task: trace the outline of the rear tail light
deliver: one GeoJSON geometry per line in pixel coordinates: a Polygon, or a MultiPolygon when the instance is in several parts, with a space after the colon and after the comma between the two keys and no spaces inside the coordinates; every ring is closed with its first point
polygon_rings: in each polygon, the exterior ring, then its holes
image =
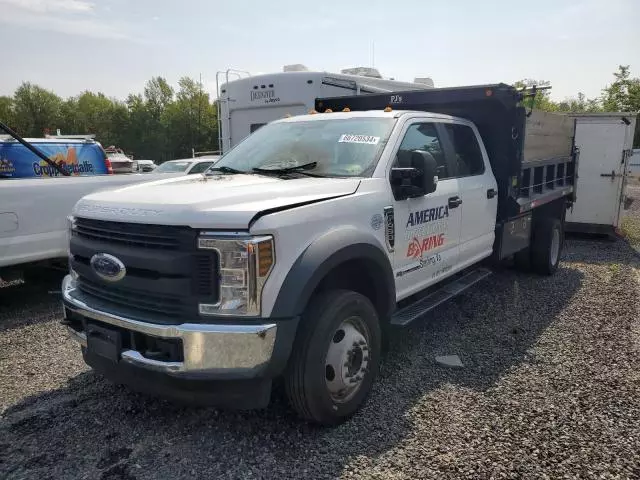
{"type": "Polygon", "coordinates": [[[111,174],[115,173],[113,171],[112,165],[109,159],[107,158],[105,158],[105,163],[107,170],[107,174],[111,174]]]}

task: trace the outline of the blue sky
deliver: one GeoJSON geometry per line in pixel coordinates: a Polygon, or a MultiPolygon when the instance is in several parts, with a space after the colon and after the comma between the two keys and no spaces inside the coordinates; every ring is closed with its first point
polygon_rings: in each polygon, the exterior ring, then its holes
{"type": "Polygon", "coordinates": [[[312,2],[280,0],[263,1],[171,0],[0,0],[0,95],[12,93],[22,80],[34,82],[67,97],[87,89],[123,99],[129,92],[140,92],[150,76],[161,75],[174,85],[181,76],[201,77],[208,91],[215,92],[215,72],[231,67],[257,73],[279,72],[284,64],[301,63],[314,70],[336,71],[350,66],[370,66],[375,44],[375,65],[384,76],[409,81],[418,76],[431,76],[437,87],[516,80],[526,78],[551,80],[555,100],[581,92],[596,97],[620,64],[631,64],[632,74],[640,76],[640,0],[537,0],[533,2],[457,0],[333,1],[312,2]]]}

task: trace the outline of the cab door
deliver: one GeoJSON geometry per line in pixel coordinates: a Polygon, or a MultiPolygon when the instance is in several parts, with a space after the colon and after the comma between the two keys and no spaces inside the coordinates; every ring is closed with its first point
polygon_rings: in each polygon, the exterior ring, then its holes
{"type": "Polygon", "coordinates": [[[438,166],[438,183],[435,191],[421,197],[394,201],[395,233],[394,269],[398,301],[429,286],[454,269],[458,259],[459,240],[461,224],[460,206],[461,202],[457,181],[452,175],[452,167],[442,141],[445,133],[440,124],[423,120],[409,122],[404,128],[402,138],[396,152],[393,166],[408,167],[412,151],[424,151],[432,155],[438,166]]]}
{"type": "Polygon", "coordinates": [[[453,174],[457,179],[459,194],[462,203],[460,207],[461,221],[458,264],[458,268],[464,268],[492,254],[495,235],[495,224],[498,200],[497,184],[478,134],[472,124],[456,121],[441,123],[446,135],[444,139],[445,147],[451,148],[451,157],[453,165],[453,174]]]}

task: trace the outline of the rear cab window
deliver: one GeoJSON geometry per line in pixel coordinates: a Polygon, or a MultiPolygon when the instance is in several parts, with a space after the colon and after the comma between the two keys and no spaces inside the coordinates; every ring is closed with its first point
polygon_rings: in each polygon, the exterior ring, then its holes
{"type": "Polygon", "coordinates": [[[467,125],[452,123],[444,123],[443,126],[452,145],[454,156],[453,161],[456,171],[455,176],[460,177],[473,176],[483,174],[485,170],[484,158],[476,135],[472,128],[467,125]]]}
{"type": "MultiPolygon", "coordinates": [[[[104,151],[98,143],[87,143],[81,142],[75,143],[29,141],[39,150],[62,169],[68,172],[70,176],[87,176],[108,174],[104,151]]],[[[60,172],[19,143],[15,141],[0,140],[0,179],[41,178],[51,178],[64,176],[60,172]]]]}

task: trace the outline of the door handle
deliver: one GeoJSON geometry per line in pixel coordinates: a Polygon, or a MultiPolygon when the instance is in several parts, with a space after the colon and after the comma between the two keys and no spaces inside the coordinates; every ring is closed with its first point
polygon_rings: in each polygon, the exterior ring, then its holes
{"type": "Polygon", "coordinates": [[[457,196],[453,196],[455,197],[450,197],[448,200],[448,207],[451,208],[456,208],[460,205],[462,204],[462,200],[457,196]]]}
{"type": "Polygon", "coordinates": [[[494,198],[497,194],[498,192],[494,189],[492,188],[487,190],[487,198],[489,199],[494,198]]]}
{"type": "Polygon", "coordinates": [[[613,169],[611,172],[612,173],[601,173],[600,176],[603,177],[610,177],[612,181],[617,177],[622,177],[625,175],[621,174],[617,174],[613,169]]]}

